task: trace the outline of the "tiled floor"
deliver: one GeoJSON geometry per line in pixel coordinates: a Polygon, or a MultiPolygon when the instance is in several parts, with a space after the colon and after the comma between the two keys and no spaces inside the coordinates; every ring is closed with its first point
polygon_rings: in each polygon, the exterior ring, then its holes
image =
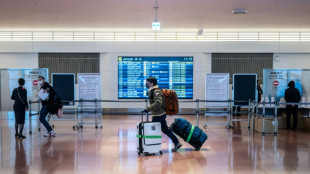
{"type": "MultiPolygon", "coordinates": [[[[103,129],[95,129],[93,125],[85,125],[82,130],[72,130],[73,121],[54,121],[57,137],[53,138],[43,138],[44,131],[38,133],[36,121],[32,121],[34,133],[29,136],[29,122],[26,120],[26,134],[27,138],[23,140],[15,139],[14,134],[14,115],[11,113],[1,113],[0,120],[0,173],[7,174],[13,173],[18,174],[55,173],[85,173],[90,174],[115,173],[152,173],[156,174],[163,173],[174,173],[178,174],[187,173],[243,173],[247,174],[252,173],[309,173],[310,169],[310,132],[303,130],[292,131],[280,130],[278,136],[270,135],[263,136],[260,134],[248,131],[246,122],[235,124],[236,128],[229,131],[226,130],[223,125],[209,125],[207,131],[208,139],[200,151],[194,151],[190,145],[183,141],[183,146],[179,152],[173,153],[169,150],[172,146],[172,142],[165,136],[163,136],[163,155],[147,156],[138,156],[136,150],[136,123],[140,121],[140,116],[103,116],[103,129]]],[[[193,123],[196,123],[195,117],[191,116],[184,117],[193,123]]],[[[172,123],[173,117],[167,118],[168,123],[172,123]]],[[[203,116],[201,116],[201,125],[202,127],[203,116]]]]}

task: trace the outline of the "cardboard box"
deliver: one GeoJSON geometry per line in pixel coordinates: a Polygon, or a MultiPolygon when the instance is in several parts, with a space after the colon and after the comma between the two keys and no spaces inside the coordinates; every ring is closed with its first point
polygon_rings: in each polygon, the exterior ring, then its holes
{"type": "Polygon", "coordinates": [[[251,121],[250,126],[252,131],[255,131],[255,129],[257,126],[256,127],[257,119],[255,116],[253,119],[253,125],[251,121]]]}
{"type": "Polygon", "coordinates": [[[303,129],[309,130],[310,132],[310,118],[303,118],[302,123],[303,121],[303,129]]]}
{"type": "Polygon", "coordinates": [[[285,121],[286,117],[284,117],[280,116],[282,117],[277,117],[278,123],[278,129],[285,129],[286,127],[286,119],[285,121]]]}
{"type": "MultiPolygon", "coordinates": [[[[267,134],[274,134],[274,119],[269,118],[265,118],[265,129],[264,133],[267,134]]],[[[263,119],[261,118],[257,118],[257,125],[255,129],[255,131],[260,132],[258,133],[263,133],[263,119]]],[[[278,130],[277,131],[278,133],[278,130]]]]}

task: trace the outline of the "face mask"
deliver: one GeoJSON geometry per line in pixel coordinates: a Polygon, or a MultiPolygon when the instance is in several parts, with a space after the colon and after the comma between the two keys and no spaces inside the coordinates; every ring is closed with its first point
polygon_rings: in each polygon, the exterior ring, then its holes
{"type": "Polygon", "coordinates": [[[149,89],[149,84],[147,83],[145,84],[147,89],[149,89]]]}
{"type": "Polygon", "coordinates": [[[42,85],[43,81],[39,80],[38,83],[40,85],[42,85]]]}

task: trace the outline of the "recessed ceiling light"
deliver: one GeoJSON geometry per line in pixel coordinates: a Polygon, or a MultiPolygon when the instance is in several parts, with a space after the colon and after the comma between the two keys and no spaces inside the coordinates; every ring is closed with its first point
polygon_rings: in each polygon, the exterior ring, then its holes
{"type": "Polygon", "coordinates": [[[245,9],[233,9],[233,14],[246,14],[247,12],[247,10],[245,9]]]}

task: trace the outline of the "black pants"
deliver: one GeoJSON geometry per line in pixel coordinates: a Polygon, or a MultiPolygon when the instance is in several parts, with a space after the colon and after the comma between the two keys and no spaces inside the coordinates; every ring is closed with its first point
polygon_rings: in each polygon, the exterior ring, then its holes
{"type": "MultiPolygon", "coordinates": [[[[241,107],[233,107],[233,112],[235,112],[236,108],[237,108],[237,112],[240,112],[241,108],[241,107]]],[[[239,113],[236,114],[236,113],[233,113],[233,116],[237,116],[235,115],[240,116],[242,115],[239,113]]]]}
{"type": "Polygon", "coordinates": [[[293,114],[294,121],[293,128],[294,129],[296,129],[297,125],[297,117],[298,105],[295,105],[294,107],[291,105],[287,105],[286,108],[286,113],[287,115],[286,120],[287,128],[290,129],[290,122],[291,114],[293,114]]]}
{"type": "Polygon", "coordinates": [[[176,145],[180,142],[179,141],[177,138],[168,127],[167,125],[166,118],[166,114],[162,116],[153,116],[152,118],[152,122],[160,122],[161,124],[161,129],[164,134],[165,134],[173,141],[174,145],[176,145]]]}

